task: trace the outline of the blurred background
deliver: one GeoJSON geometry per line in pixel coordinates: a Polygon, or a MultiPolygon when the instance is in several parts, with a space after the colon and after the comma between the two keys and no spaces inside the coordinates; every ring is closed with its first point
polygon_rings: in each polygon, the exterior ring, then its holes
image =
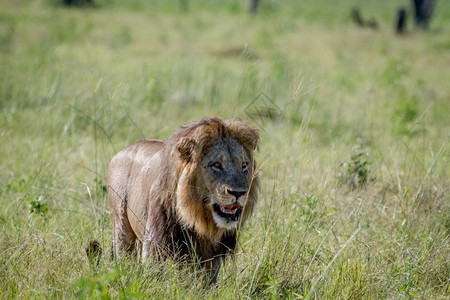
{"type": "Polygon", "coordinates": [[[450,253],[449,248],[450,219],[448,146],[450,123],[450,1],[442,0],[306,0],[302,1],[248,0],[123,0],[0,0],[0,219],[0,298],[59,298],[63,297],[124,298],[144,297],[177,298],[353,298],[404,298],[443,299],[449,296],[450,253]],[[119,262],[103,259],[98,268],[90,265],[83,250],[90,239],[97,238],[108,254],[111,229],[106,197],[105,177],[107,165],[115,152],[140,139],[151,138],[165,139],[181,125],[209,116],[243,119],[260,128],[261,140],[257,155],[262,181],[261,198],[254,216],[240,233],[240,246],[235,260],[226,261],[218,289],[204,289],[183,270],[169,264],[140,266],[132,262],[119,262]]]}

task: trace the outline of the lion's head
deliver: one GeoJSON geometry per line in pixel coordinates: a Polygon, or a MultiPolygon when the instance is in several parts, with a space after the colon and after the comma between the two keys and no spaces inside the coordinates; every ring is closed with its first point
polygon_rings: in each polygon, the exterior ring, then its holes
{"type": "Polygon", "coordinates": [[[195,231],[199,235],[214,239],[220,238],[222,234],[228,230],[233,230],[250,216],[256,203],[259,184],[253,154],[258,142],[258,130],[243,122],[231,120],[226,121],[216,118],[209,118],[196,123],[185,126],[173,134],[168,141],[171,161],[166,164],[167,168],[174,167],[169,173],[172,178],[167,178],[168,190],[176,191],[175,204],[177,215],[181,223],[195,231]]]}

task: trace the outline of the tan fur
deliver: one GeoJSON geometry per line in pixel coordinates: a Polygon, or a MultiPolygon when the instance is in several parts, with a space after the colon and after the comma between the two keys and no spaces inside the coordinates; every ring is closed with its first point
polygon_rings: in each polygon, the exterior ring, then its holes
{"type": "Polygon", "coordinates": [[[185,255],[194,253],[201,262],[210,262],[208,269],[217,275],[220,259],[226,254],[233,251],[236,243],[236,234],[235,221],[227,218],[221,219],[213,210],[213,204],[222,207],[234,202],[241,204],[242,210],[239,221],[239,226],[249,218],[256,204],[259,184],[253,152],[257,146],[258,138],[257,130],[243,122],[231,120],[226,121],[216,118],[209,118],[188,125],[179,129],[166,141],[151,140],[138,142],[119,152],[112,160],[109,166],[107,180],[109,204],[113,223],[113,242],[115,253],[119,255],[125,251],[132,251],[136,244],[143,247],[137,251],[145,258],[152,253],[156,253],[185,255]],[[208,165],[209,161],[221,160],[226,171],[219,172],[208,165]],[[233,196],[229,194],[236,189],[249,191],[243,196],[233,196]],[[248,170],[239,169],[243,162],[249,160],[248,170]]]}

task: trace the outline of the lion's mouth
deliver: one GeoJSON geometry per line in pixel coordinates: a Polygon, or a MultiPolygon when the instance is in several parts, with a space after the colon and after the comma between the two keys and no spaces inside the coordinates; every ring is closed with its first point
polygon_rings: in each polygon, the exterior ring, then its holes
{"type": "Polygon", "coordinates": [[[213,207],[214,210],[220,217],[229,219],[233,221],[238,221],[241,213],[242,209],[241,205],[239,203],[235,202],[236,203],[221,206],[217,204],[214,204],[213,207]]]}

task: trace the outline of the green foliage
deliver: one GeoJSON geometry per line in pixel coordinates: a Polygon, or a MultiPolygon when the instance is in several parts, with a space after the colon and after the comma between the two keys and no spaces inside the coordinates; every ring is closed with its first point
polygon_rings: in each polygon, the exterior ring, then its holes
{"type": "Polygon", "coordinates": [[[106,273],[99,275],[94,278],[83,277],[78,280],[75,285],[78,289],[75,294],[75,298],[82,299],[91,298],[93,297],[99,299],[111,299],[113,298],[108,291],[108,284],[113,281],[117,280],[118,274],[117,272],[112,272],[110,273],[106,273]]]}
{"type": "Polygon", "coordinates": [[[46,204],[42,202],[42,198],[40,195],[38,198],[33,200],[31,197],[27,197],[30,202],[29,211],[30,209],[30,215],[33,214],[39,215],[45,217],[47,216],[48,211],[47,204],[46,204]]]}
{"type": "Polygon", "coordinates": [[[399,59],[396,59],[389,61],[387,66],[385,68],[381,74],[380,79],[382,81],[388,85],[389,85],[395,88],[397,85],[401,84],[403,79],[409,74],[410,70],[410,65],[404,61],[399,59]]]}
{"type": "Polygon", "coordinates": [[[392,277],[399,282],[399,286],[398,290],[401,295],[412,296],[416,295],[416,290],[418,286],[418,278],[421,274],[417,266],[413,264],[409,261],[406,261],[403,266],[399,269],[393,267],[392,273],[392,277]]]}
{"type": "Polygon", "coordinates": [[[264,293],[268,295],[268,299],[304,299],[303,295],[301,295],[288,289],[285,284],[281,283],[274,279],[269,275],[267,275],[268,281],[265,282],[266,287],[267,287],[264,293]]]}
{"type": "Polygon", "coordinates": [[[107,192],[107,188],[105,183],[104,182],[100,177],[96,176],[94,179],[94,183],[96,188],[96,191],[102,193],[103,196],[105,196],[107,192]]]}
{"type": "Polygon", "coordinates": [[[22,179],[17,180],[7,184],[6,187],[6,191],[9,192],[15,193],[22,192],[25,190],[26,186],[26,180],[22,178],[22,179]]]}
{"type": "Polygon", "coordinates": [[[369,167],[370,163],[368,159],[368,152],[364,144],[360,143],[352,147],[352,149],[349,161],[340,164],[339,172],[337,176],[339,181],[343,184],[347,185],[351,189],[365,186],[370,180],[369,167]]]}
{"type": "Polygon", "coordinates": [[[139,292],[140,288],[137,281],[133,281],[130,285],[125,288],[121,282],[121,274],[120,268],[117,267],[110,271],[104,270],[100,273],[96,273],[89,276],[84,276],[77,280],[74,285],[75,289],[75,298],[80,299],[87,299],[85,298],[94,299],[132,299],[147,298],[146,293],[139,292]],[[111,286],[121,286],[118,295],[111,291],[111,286]]]}
{"type": "Polygon", "coordinates": [[[395,125],[396,132],[400,134],[412,135],[418,131],[411,128],[411,124],[417,119],[418,115],[418,107],[417,102],[412,99],[407,100],[399,100],[396,105],[395,110],[394,108],[393,118],[395,125]]]}

